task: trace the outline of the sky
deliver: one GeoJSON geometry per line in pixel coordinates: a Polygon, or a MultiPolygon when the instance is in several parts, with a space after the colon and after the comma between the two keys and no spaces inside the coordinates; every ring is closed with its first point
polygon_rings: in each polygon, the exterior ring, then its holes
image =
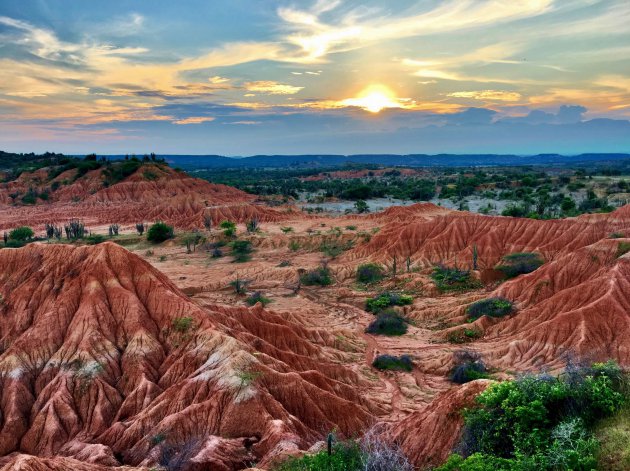
{"type": "Polygon", "coordinates": [[[450,153],[537,153],[630,152],[630,0],[293,0],[0,0],[0,151],[117,154],[127,153],[253,155],[257,154],[450,153]]]}

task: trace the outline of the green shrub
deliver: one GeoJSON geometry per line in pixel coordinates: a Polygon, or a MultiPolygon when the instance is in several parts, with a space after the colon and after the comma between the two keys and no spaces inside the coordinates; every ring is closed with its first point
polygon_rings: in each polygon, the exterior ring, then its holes
{"type": "Polygon", "coordinates": [[[147,232],[147,240],[152,242],[157,243],[163,242],[174,237],[174,232],[173,227],[161,221],[157,221],[152,225],[147,232]]]}
{"type": "Polygon", "coordinates": [[[503,273],[505,277],[510,278],[529,273],[534,271],[545,263],[540,255],[536,253],[522,252],[524,253],[514,253],[503,256],[501,261],[495,268],[503,273]]]}
{"type": "Polygon", "coordinates": [[[377,264],[373,263],[366,263],[358,266],[356,272],[356,278],[358,282],[363,283],[374,283],[379,281],[384,278],[384,271],[383,267],[377,264]]]}
{"type": "Polygon", "coordinates": [[[481,282],[473,278],[469,270],[460,270],[456,268],[452,268],[441,265],[434,267],[431,277],[440,292],[459,291],[463,291],[480,288],[482,286],[481,282]]]}
{"type": "Polygon", "coordinates": [[[233,261],[239,263],[245,262],[251,259],[251,254],[253,251],[252,242],[245,240],[237,240],[231,243],[233,261]]]}
{"type": "Polygon", "coordinates": [[[413,371],[413,363],[411,357],[408,355],[402,355],[398,357],[393,355],[383,354],[376,357],[371,365],[380,370],[408,371],[413,371]]]}
{"type": "Polygon", "coordinates": [[[354,246],[352,241],[343,242],[338,240],[333,240],[331,241],[326,241],[320,245],[320,249],[325,255],[333,259],[337,257],[354,246]]]}
{"type": "Polygon", "coordinates": [[[34,232],[31,227],[25,226],[21,226],[10,231],[8,236],[9,240],[18,241],[22,242],[30,240],[34,237],[34,232]]]}
{"type": "Polygon", "coordinates": [[[236,225],[233,221],[223,220],[219,225],[219,227],[223,229],[223,232],[226,237],[231,238],[235,236],[236,234],[236,225]]]}
{"type": "Polygon", "coordinates": [[[314,285],[327,286],[331,285],[333,281],[330,270],[326,267],[320,267],[315,269],[307,271],[299,277],[302,284],[309,286],[314,285]]]}
{"type": "Polygon", "coordinates": [[[450,373],[449,379],[453,382],[459,384],[463,384],[474,380],[488,377],[487,373],[487,369],[479,353],[469,350],[460,350],[453,353],[454,361],[454,365],[450,373]]]}
{"type": "Polygon", "coordinates": [[[9,240],[5,243],[4,247],[7,248],[20,248],[26,245],[28,241],[9,240]]]}
{"type": "Polygon", "coordinates": [[[106,237],[100,234],[92,234],[90,235],[84,239],[87,244],[90,245],[96,245],[106,241],[106,237]]]}
{"type": "Polygon", "coordinates": [[[476,301],[467,307],[466,312],[468,318],[473,320],[485,315],[491,317],[502,317],[511,314],[514,310],[513,303],[505,298],[496,297],[476,301]]]}
{"type": "Polygon", "coordinates": [[[404,318],[403,318],[394,311],[390,310],[378,314],[376,319],[369,324],[365,331],[370,334],[379,335],[397,336],[404,335],[407,331],[407,323],[404,318]]]}
{"type": "Polygon", "coordinates": [[[251,306],[252,306],[259,302],[264,306],[265,306],[271,302],[271,300],[263,295],[262,292],[258,291],[251,295],[246,299],[246,303],[251,306]]]}
{"type": "Polygon", "coordinates": [[[461,344],[469,342],[479,338],[482,336],[482,332],[476,329],[468,329],[464,328],[466,329],[461,329],[452,331],[447,334],[447,341],[451,343],[457,344],[461,344]]]}
{"type": "Polygon", "coordinates": [[[272,470],[277,471],[358,471],[363,469],[363,453],[357,443],[353,442],[342,442],[334,445],[332,454],[329,456],[325,450],[315,454],[306,454],[300,457],[292,457],[281,463],[272,470]]]}
{"type": "Polygon", "coordinates": [[[461,441],[456,450],[463,456],[452,456],[445,464],[438,468],[439,471],[458,470],[592,470],[597,466],[596,456],[598,445],[592,434],[593,424],[618,412],[626,400],[624,393],[626,386],[626,376],[614,362],[607,362],[590,366],[570,365],[561,376],[555,377],[545,374],[524,376],[516,380],[493,384],[476,398],[477,406],[465,412],[465,425],[461,441]]]}
{"type": "Polygon", "coordinates": [[[624,255],[630,251],[630,242],[619,242],[617,248],[616,257],[620,257],[624,255]]]}
{"type": "Polygon", "coordinates": [[[193,322],[193,317],[181,317],[173,320],[172,322],[172,326],[175,331],[179,333],[185,333],[189,331],[192,326],[193,322]]]}
{"type": "Polygon", "coordinates": [[[298,241],[296,240],[292,240],[289,242],[289,246],[288,246],[291,251],[296,251],[300,249],[300,245],[298,241]]]}
{"type": "Polygon", "coordinates": [[[400,306],[413,304],[413,296],[390,292],[383,292],[375,297],[366,300],[366,311],[376,313],[384,310],[392,306],[400,306]]]}

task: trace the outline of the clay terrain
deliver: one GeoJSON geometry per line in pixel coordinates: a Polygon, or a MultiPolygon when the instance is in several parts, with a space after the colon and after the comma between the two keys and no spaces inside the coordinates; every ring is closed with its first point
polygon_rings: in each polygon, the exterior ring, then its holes
{"type": "Polygon", "coordinates": [[[59,470],[168,469],[233,471],[250,468],[270,469],[284,457],[320,449],[329,431],[348,438],[372,431],[384,440],[397,443],[418,469],[441,463],[456,443],[462,422],[460,413],[490,382],[528,371],[559,371],[569,356],[630,363],[630,205],[610,212],[549,221],[475,214],[422,203],[364,215],[307,215],[291,204],[277,205],[230,187],[208,183],[164,166],[149,164],[152,177],[147,180],[145,167],[117,184],[104,187],[97,169],[60,188],[46,201],[31,205],[14,204],[9,194],[39,185],[46,174],[28,173],[0,188],[0,231],[28,224],[43,239],[45,223],[62,224],[76,217],[94,234],[107,234],[109,224],[121,224],[120,234],[96,245],[54,238],[0,251],[0,470],[59,470]],[[408,321],[408,332],[399,336],[371,335],[364,331],[376,316],[366,310],[366,300],[386,290],[410,295],[413,302],[398,309],[408,321]],[[464,348],[480,354],[492,376],[460,385],[448,380],[457,352],[464,348]],[[503,281],[495,268],[505,255],[524,252],[538,253],[544,263],[532,272],[503,281]],[[473,289],[441,292],[430,275],[437,264],[471,270],[473,289]],[[482,317],[467,323],[466,310],[471,303],[496,296],[513,301],[515,312],[500,318],[482,317]],[[155,245],[136,232],[134,224],[159,220],[175,226],[175,238],[155,245]],[[252,242],[249,259],[235,264],[227,238],[218,224],[226,219],[237,223],[237,240],[252,242]],[[412,371],[380,371],[371,364],[381,354],[411,355],[412,371]],[[357,266],[378,263],[386,273],[382,280],[367,284],[356,281],[357,266]],[[332,283],[324,287],[300,282],[305,272],[324,267],[330,271],[332,283]],[[199,243],[188,249],[184,242],[194,234],[199,243]],[[257,221],[257,231],[246,231],[245,223],[257,221]],[[246,303],[253,293],[265,302],[246,303]],[[238,294],[234,286],[237,280],[244,285],[238,294]],[[475,334],[461,337],[465,329],[475,334]]]}

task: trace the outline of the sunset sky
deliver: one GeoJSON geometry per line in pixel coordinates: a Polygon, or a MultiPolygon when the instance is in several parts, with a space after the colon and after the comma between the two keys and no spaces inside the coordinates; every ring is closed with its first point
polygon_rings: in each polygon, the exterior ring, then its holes
{"type": "Polygon", "coordinates": [[[0,150],[25,152],[46,150],[69,153],[147,153],[249,155],[253,154],[358,153],[451,153],[630,152],[630,0],[418,0],[374,1],[188,0],[182,1],[22,0],[0,2],[0,150]]]}

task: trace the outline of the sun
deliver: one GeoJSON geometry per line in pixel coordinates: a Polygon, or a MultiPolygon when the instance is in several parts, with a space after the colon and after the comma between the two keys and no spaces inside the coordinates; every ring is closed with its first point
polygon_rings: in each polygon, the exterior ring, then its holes
{"type": "Polygon", "coordinates": [[[353,98],[349,98],[342,101],[343,104],[349,106],[356,106],[372,113],[377,113],[386,108],[402,108],[404,107],[400,100],[397,99],[393,91],[384,85],[379,84],[375,84],[367,87],[359,93],[357,97],[353,98]]]}

